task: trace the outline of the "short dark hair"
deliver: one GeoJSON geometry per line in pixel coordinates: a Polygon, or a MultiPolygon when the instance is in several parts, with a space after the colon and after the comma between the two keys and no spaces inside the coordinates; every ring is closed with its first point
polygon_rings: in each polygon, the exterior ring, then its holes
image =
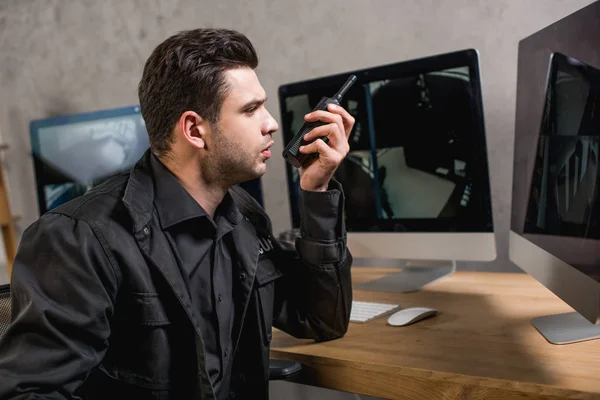
{"type": "Polygon", "coordinates": [[[258,56],[250,40],[244,35],[234,30],[222,29],[193,29],[179,32],[165,40],[156,47],[146,62],[138,88],[138,93],[142,115],[146,124],[151,150],[159,156],[166,154],[171,149],[173,128],[184,111],[194,111],[212,124],[218,121],[222,104],[228,91],[224,73],[230,69],[245,67],[255,69],[258,64],[258,56]]]}

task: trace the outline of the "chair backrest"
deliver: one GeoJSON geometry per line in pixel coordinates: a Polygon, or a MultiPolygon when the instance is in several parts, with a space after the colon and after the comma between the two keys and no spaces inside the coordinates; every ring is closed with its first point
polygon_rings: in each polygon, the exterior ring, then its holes
{"type": "Polygon", "coordinates": [[[5,333],[10,323],[11,317],[10,289],[10,285],[6,284],[7,285],[0,285],[0,337],[5,333]]]}

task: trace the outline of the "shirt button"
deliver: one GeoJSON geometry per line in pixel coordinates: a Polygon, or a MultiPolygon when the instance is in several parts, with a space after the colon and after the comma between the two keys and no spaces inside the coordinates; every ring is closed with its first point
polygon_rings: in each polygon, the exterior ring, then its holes
{"type": "Polygon", "coordinates": [[[218,295],[218,301],[221,302],[222,302],[222,295],[218,295]]]}
{"type": "Polygon", "coordinates": [[[224,353],[224,357],[227,358],[228,356],[228,351],[225,351],[224,353]]]}
{"type": "Polygon", "coordinates": [[[241,273],[240,274],[240,278],[243,282],[246,278],[246,274],[247,273],[243,272],[241,273]]]}

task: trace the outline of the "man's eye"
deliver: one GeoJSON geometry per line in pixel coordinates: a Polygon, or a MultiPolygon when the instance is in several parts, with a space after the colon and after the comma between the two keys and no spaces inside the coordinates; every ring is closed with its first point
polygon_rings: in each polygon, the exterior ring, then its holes
{"type": "Polygon", "coordinates": [[[249,114],[253,113],[257,110],[256,109],[254,106],[253,108],[247,109],[245,112],[249,114]]]}

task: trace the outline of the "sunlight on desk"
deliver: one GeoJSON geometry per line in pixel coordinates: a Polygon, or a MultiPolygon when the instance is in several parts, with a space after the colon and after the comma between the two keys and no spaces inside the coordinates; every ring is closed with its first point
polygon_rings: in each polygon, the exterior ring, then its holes
{"type": "MultiPolygon", "coordinates": [[[[573,311],[527,274],[514,273],[458,272],[452,276],[427,286],[420,292],[406,294],[354,291],[354,300],[387,302],[399,304],[403,308],[420,306],[437,308],[441,314],[405,327],[391,327],[386,324],[386,317],[363,324],[351,324],[345,337],[334,341],[316,344],[307,340],[298,340],[278,331],[274,332],[271,357],[299,360],[305,369],[298,382],[328,388],[386,398],[433,399],[483,398],[487,399],[558,398],[572,397],[580,399],[600,398],[600,341],[591,341],[561,346],[549,344],[530,323],[531,318],[541,315],[573,311]]],[[[395,270],[353,267],[353,285],[376,278],[395,270]]]]}

